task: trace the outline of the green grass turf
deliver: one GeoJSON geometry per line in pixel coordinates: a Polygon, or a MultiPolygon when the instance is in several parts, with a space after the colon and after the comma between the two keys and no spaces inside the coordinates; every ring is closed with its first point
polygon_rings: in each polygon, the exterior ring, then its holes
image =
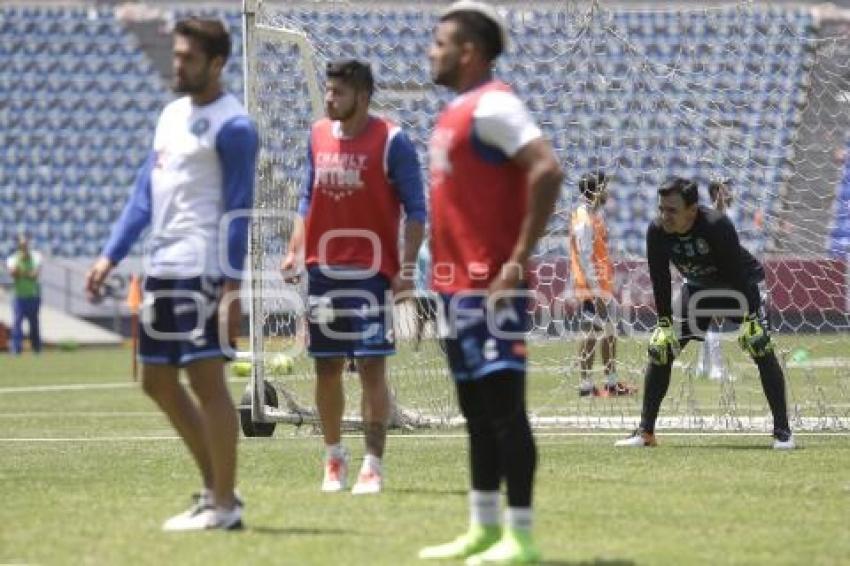
{"type": "MultiPolygon", "coordinates": [[[[695,376],[687,367],[695,365],[700,344],[694,343],[687,346],[674,370],[668,397],[662,409],[662,414],[704,417],[727,413],[743,420],[766,417],[768,412],[756,366],[739,349],[734,340],[736,334],[728,333],[723,342],[723,352],[735,382],[730,384],[695,376]]],[[[529,343],[530,367],[528,395],[530,411],[541,417],[570,415],[588,418],[603,416],[635,420],[640,414],[640,396],[607,399],[578,397],[579,372],[576,361],[576,340],[548,340],[529,343]]],[[[405,407],[440,417],[457,416],[443,354],[433,342],[424,344],[421,353],[413,352],[409,342],[399,342],[397,354],[387,364],[399,400],[405,407]]],[[[850,418],[850,370],[847,366],[829,367],[799,367],[789,364],[786,374],[789,403],[793,415],[808,418],[829,415],[850,418]]],[[[850,357],[850,340],[844,334],[815,336],[778,335],[775,339],[777,351],[782,359],[798,348],[806,348],[814,361],[850,357]]],[[[618,367],[620,378],[641,388],[646,362],[646,337],[631,337],[618,340],[618,367]]],[[[297,357],[294,374],[280,379],[300,399],[308,401],[312,398],[311,362],[305,357],[297,357]]],[[[597,359],[595,379],[598,386],[602,384],[601,362],[597,359]]],[[[356,379],[350,379],[356,391],[356,379]]]]}
{"type": "MultiPolygon", "coordinates": [[[[448,539],[465,528],[467,471],[463,436],[410,434],[391,437],[386,465],[388,490],[379,497],[356,498],[347,494],[319,494],[321,440],[281,425],[272,439],[247,439],[240,443],[239,485],[247,504],[245,533],[161,534],[160,522],[186,505],[188,494],[197,488],[197,477],[179,440],[128,439],[132,437],[174,436],[167,423],[127,376],[128,352],[120,349],[46,353],[40,357],[0,358],[0,485],[4,491],[0,517],[0,563],[75,564],[414,564],[418,547],[448,539]],[[119,384],[111,389],[15,392],[10,387],[80,384],[119,384]],[[9,441],[13,438],[81,439],[70,441],[9,441]]],[[[766,436],[660,436],[661,446],[653,450],[615,451],[612,436],[556,436],[539,434],[536,536],[550,564],[846,564],[850,553],[846,524],[850,498],[850,436],[801,436],[802,451],[774,454],[766,436]]],[[[356,456],[363,454],[360,438],[346,440],[356,456]]],[[[237,382],[232,385],[235,394],[244,386],[237,382]]]]}

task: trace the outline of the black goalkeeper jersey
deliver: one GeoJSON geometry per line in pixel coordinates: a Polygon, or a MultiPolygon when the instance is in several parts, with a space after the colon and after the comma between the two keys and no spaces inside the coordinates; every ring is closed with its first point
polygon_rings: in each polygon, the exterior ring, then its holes
{"type": "Polygon", "coordinates": [[[654,220],[647,229],[647,256],[655,301],[659,316],[672,316],[670,262],[674,265],[691,287],[736,290],[749,297],[753,287],[765,278],[764,269],[755,257],[741,246],[735,227],[726,215],[704,206],[699,206],[696,219],[690,231],[685,234],[669,234],[664,231],[658,219],[654,220]]]}

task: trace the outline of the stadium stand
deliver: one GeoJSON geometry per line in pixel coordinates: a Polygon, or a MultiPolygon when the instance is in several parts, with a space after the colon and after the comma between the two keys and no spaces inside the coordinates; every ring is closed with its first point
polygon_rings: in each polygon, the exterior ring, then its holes
{"type": "MultiPolygon", "coordinates": [[[[511,9],[507,16],[517,35],[516,46],[500,65],[500,71],[527,99],[573,175],[599,165],[615,172],[614,200],[622,205],[611,223],[611,234],[622,244],[614,253],[643,255],[643,231],[653,211],[654,188],[671,172],[701,179],[730,176],[741,189],[737,221],[749,247],[760,250],[772,247],[758,219],[780,214],[777,196],[789,177],[795,131],[800,122],[810,58],[799,38],[812,33],[811,11],[789,6],[754,6],[744,13],[734,8],[710,12],[608,11],[592,15],[600,21],[564,21],[564,14],[542,9],[511,9]],[[734,136],[713,137],[720,124],[734,132],[734,136]],[[651,70],[664,66],[676,70],[665,77],[651,70]]],[[[146,154],[157,112],[172,94],[131,33],[115,18],[113,10],[64,7],[0,7],[0,58],[9,63],[0,70],[0,111],[5,127],[0,133],[0,257],[9,253],[13,233],[23,228],[33,233],[36,247],[59,257],[95,256],[128,193],[136,168],[146,154]]],[[[402,110],[422,153],[440,97],[427,96],[428,70],[423,63],[435,17],[431,11],[402,8],[332,10],[313,4],[283,8],[279,22],[310,30],[324,57],[362,56],[375,64],[384,107],[402,110]]],[[[236,48],[225,77],[232,91],[242,94],[241,15],[237,10],[218,8],[180,9],[169,14],[173,20],[190,13],[224,18],[234,35],[236,48]]],[[[307,130],[307,104],[280,115],[281,135],[275,148],[283,155],[287,137],[307,130]]],[[[288,156],[279,162],[283,176],[299,176],[302,156],[288,156]]],[[[273,72],[296,73],[282,56],[273,72]]]]}
{"type": "Polygon", "coordinates": [[[4,127],[0,132],[0,257],[11,253],[12,235],[22,229],[32,233],[35,247],[53,255],[69,257],[96,255],[131,186],[135,170],[147,154],[151,136],[151,127],[162,105],[171,97],[132,38],[114,18],[112,10],[94,10],[57,7],[11,7],[0,10],[0,56],[6,64],[0,70],[0,113],[4,127]]]}
{"type": "Polygon", "coordinates": [[[829,249],[832,256],[840,258],[846,258],[850,245],[850,142],[844,152],[845,158],[843,172],[835,196],[834,216],[829,241],[829,249]]]}

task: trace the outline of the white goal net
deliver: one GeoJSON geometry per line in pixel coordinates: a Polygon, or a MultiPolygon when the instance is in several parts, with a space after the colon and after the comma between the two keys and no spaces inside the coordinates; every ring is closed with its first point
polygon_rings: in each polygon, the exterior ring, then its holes
{"type": "MultiPolygon", "coordinates": [[[[552,141],[567,174],[557,212],[535,258],[533,285],[544,298],[533,307],[534,329],[530,332],[529,409],[537,426],[631,428],[639,417],[647,332],[654,324],[654,308],[645,263],[644,232],[655,211],[656,188],[670,175],[697,179],[704,203],[709,180],[729,179],[735,195],[730,214],[746,247],[765,263],[774,337],[785,369],[792,426],[808,429],[850,429],[850,313],[846,251],[850,236],[850,174],[844,174],[850,125],[850,30],[842,13],[799,6],[744,3],[720,7],[633,8],[571,2],[499,3],[511,28],[512,46],[497,64],[497,75],[515,87],[552,141]],[[637,395],[579,397],[578,342],[584,336],[577,326],[568,257],[569,216],[578,196],[576,184],[580,175],[600,168],[611,178],[606,214],[620,311],[617,364],[620,379],[638,387],[637,395]]],[[[372,110],[400,122],[417,145],[424,166],[427,162],[426,146],[432,123],[450,94],[430,83],[426,54],[440,4],[413,2],[264,2],[246,1],[244,37],[246,101],[261,130],[262,144],[252,236],[252,347],[255,383],[272,380],[290,407],[273,410],[254,397],[255,420],[298,420],[311,417],[314,372],[304,350],[303,288],[285,285],[277,269],[286,247],[302,175],[310,122],[321,114],[324,64],[331,59],[356,58],[371,62],[378,83],[372,110]],[[295,358],[292,372],[273,361],[280,352],[295,358]]],[[[676,363],[671,388],[661,410],[659,426],[694,429],[770,430],[770,417],[754,364],[737,349],[735,331],[721,334],[723,371],[712,380],[697,370],[698,343],[691,343],[676,363]]],[[[388,363],[391,386],[407,422],[437,425],[457,422],[457,411],[443,353],[430,326],[418,351],[411,340],[415,313],[405,305],[396,310],[397,354],[388,363]]],[[[347,382],[352,423],[359,409],[357,379],[347,382]]],[[[594,380],[603,382],[598,352],[594,380]]]]}

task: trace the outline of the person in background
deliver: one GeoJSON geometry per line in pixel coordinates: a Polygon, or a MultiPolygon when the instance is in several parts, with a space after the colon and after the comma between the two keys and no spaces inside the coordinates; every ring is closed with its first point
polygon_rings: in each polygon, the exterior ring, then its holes
{"type": "Polygon", "coordinates": [[[39,276],[41,265],[41,254],[30,248],[28,237],[24,234],[20,234],[17,239],[17,251],[8,258],[6,264],[13,281],[13,323],[11,335],[11,352],[16,355],[20,355],[23,349],[23,321],[27,321],[31,345],[33,353],[40,353],[42,346],[40,335],[39,314],[41,299],[39,276]]]}
{"type": "MultiPolygon", "coordinates": [[[[720,335],[721,330],[717,320],[713,320],[706,333],[705,339],[699,352],[696,371],[699,376],[717,380],[721,379],[724,374],[724,368],[720,335]]],[[[716,211],[726,215],[733,201],[731,186],[728,180],[711,181],[708,187],[710,200],[716,211]]]]}

